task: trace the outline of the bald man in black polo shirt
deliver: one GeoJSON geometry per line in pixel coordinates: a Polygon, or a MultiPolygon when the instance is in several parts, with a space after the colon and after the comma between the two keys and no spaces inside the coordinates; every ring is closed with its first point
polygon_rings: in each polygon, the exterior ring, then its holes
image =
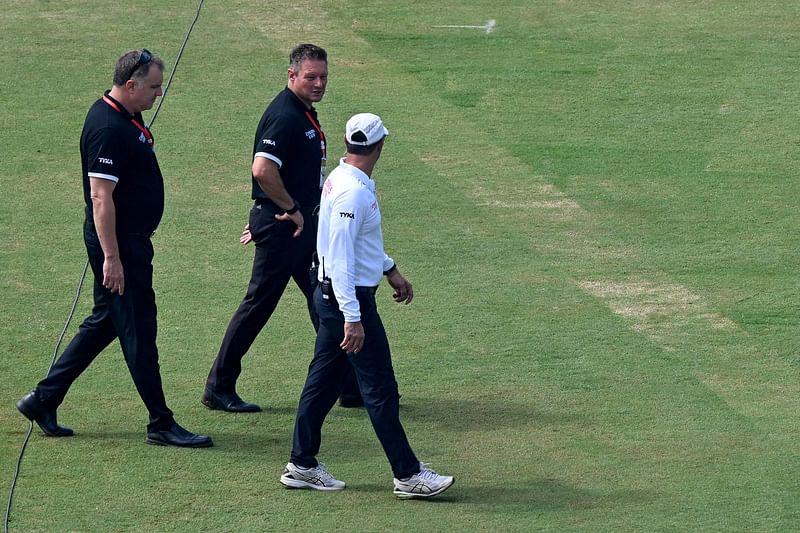
{"type": "Polygon", "coordinates": [[[112,89],[94,103],[86,118],[80,142],[85,208],[84,239],[94,278],[94,308],[60,358],[34,390],[17,402],[17,407],[28,419],[36,422],[47,435],[57,437],[72,436],[74,431],[57,424],[56,411],[73,383],[90,364],[114,339],[118,338],[135,385],[149,412],[146,442],[151,444],[184,447],[208,447],[213,445],[210,437],[191,433],[176,423],[164,397],[158,361],[156,305],[152,282],[153,247],[150,239],[161,219],[164,207],[164,188],[163,179],[155,154],[153,137],[143,120],[141,112],[150,108],[162,93],[164,63],[146,49],[127,51],[116,63],[112,89]]]}
{"type": "MultiPolygon", "coordinates": [[[[209,408],[232,412],[256,412],[261,410],[259,405],[243,401],[236,392],[236,383],[241,371],[241,360],[273,313],[290,280],[294,280],[306,298],[310,316],[316,331],[318,323],[312,304],[313,287],[309,272],[315,247],[316,231],[315,220],[326,161],[326,139],[313,104],[322,100],[326,88],[328,71],[326,50],[312,44],[300,44],[290,53],[287,87],[276,96],[266,109],[259,123],[254,141],[252,171],[252,197],[254,201],[243,243],[253,240],[256,246],[251,278],[246,295],[230,321],[217,356],[211,368],[201,401],[209,408]]],[[[362,405],[361,398],[352,370],[348,375],[341,399],[344,406],[362,405]]]]}

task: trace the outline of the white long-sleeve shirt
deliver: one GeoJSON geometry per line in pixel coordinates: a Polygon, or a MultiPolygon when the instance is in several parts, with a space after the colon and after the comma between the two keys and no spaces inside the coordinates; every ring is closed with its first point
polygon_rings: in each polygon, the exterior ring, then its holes
{"type": "Polygon", "coordinates": [[[322,282],[323,274],[331,279],[335,297],[346,322],[360,322],[360,308],[355,293],[355,286],[375,287],[380,283],[384,273],[394,265],[394,261],[385,253],[381,227],[381,216],[373,180],[359,169],[342,161],[329,175],[323,186],[319,215],[317,242],[317,252],[321,265],[318,271],[318,277],[322,282]]]}

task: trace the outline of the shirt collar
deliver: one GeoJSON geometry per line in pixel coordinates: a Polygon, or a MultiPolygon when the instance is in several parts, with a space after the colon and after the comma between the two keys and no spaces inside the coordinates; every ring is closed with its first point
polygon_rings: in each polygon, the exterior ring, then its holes
{"type": "Polygon", "coordinates": [[[309,109],[305,104],[287,85],[284,90],[290,95],[292,100],[298,108],[302,110],[303,112],[307,111],[311,113],[316,117],[316,110],[313,105],[309,109]]]}
{"type": "Polygon", "coordinates": [[[106,90],[103,96],[115,104],[120,112],[128,115],[133,116],[127,109],[124,105],[123,105],[117,100],[110,95],[110,90],[106,90]]]}
{"type": "Polygon", "coordinates": [[[119,112],[129,117],[137,120],[141,123],[144,124],[143,116],[142,116],[141,112],[134,113],[130,113],[126,107],[117,100],[110,95],[110,90],[106,90],[103,96],[115,104],[118,108],[119,112]]]}
{"type": "Polygon", "coordinates": [[[368,175],[358,168],[345,162],[345,158],[340,158],[340,164],[349,174],[357,179],[373,193],[375,192],[375,182],[368,175]]]}

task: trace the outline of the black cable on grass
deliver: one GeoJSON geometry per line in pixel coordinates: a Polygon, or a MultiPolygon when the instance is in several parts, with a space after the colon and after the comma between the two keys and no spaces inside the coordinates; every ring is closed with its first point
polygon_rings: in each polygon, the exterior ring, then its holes
{"type": "MultiPolygon", "coordinates": [[[[19,476],[22,459],[26,450],[28,442],[33,430],[33,422],[28,420],[28,429],[21,448],[16,464],[14,476],[10,488],[4,523],[4,532],[8,533],[8,529],[14,491],[19,476]]],[[[66,334],[69,325],[76,309],[89,264],[88,260],[84,266],[83,270],[70,311],[63,329],[55,347],[51,361],[46,374],[47,375],[53,367],[61,344],[66,334]]]]}
{"type": "Polygon", "coordinates": [[[194,17],[188,29],[184,40],[181,46],[175,61],[166,85],[158,104],[151,118],[148,128],[152,128],[152,126],[155,121],[162,104],[166,96],[177,68],[179,62],[181,58],[189,38],[198,19],[204,2],[204,0],[200,0],[194,17]]]}
{"type": "MultiPolygon", "coordinates": [[[[22,461],[33,429],[33,422],[28,420],[28,429],[23,441],[16,465],[14,474],[10,488],[4,520],[4,533],[9,533],[10,516],[15,488],[20,473],[22,461]]],[[[162,95],[147,128],[152,128],[171,83],[189,38],[199,17],[204,1],[199,0],[197,9],[179,51],[162,95]]],[[[89,265],[88,258],[84,265],[72,306],[65,323],[64,327],[58,340],[46,375],[48,374],[54,365],[59,350],[75,312],[89,265]]]]}

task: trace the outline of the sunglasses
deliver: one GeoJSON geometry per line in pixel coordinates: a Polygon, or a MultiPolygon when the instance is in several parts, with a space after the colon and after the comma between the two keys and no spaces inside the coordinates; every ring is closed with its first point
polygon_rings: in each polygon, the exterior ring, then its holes
{"type": "Polygon", "coordinates": [[[139,67],[146,65],[150,63],[152,59],[152,55],[150,51],[146,49],[142,49],[141,53],[137,61],[131,70],[128,79],[131,79],[139,67]]]}

